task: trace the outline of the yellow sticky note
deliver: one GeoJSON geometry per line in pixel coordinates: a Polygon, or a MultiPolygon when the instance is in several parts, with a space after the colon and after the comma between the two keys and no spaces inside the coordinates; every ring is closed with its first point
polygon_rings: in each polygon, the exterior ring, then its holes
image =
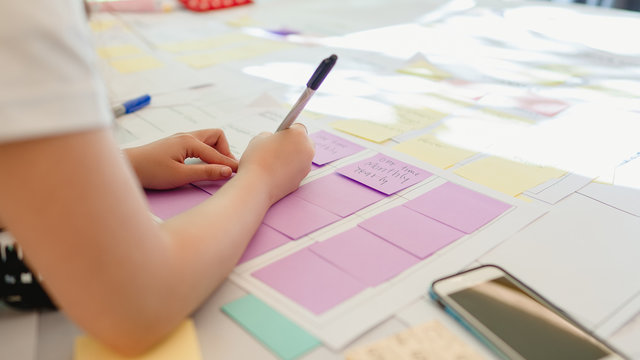
{"type": "Polygon", "coordinates": [[[450,78],[451,74],[439,68],[427,61],[423,59],[413,62],[405,67],[398,70],[398,72],[407,74],[411,75],[415,75],[425,77],[434,80],[440,80],[450,78]]]}
{"type": "Polygon", "coordinates": [[[103,47],[96,49],[97,52],[100,57],[109,59],[112,58],[127,56],[136,55],[143,53],[141,49],[133,45],[120,45],[116,46],[103,47]]]}
{"type": "Polygon", "coordinates": [[[573,77],[584,77],[590,74],[587,69],[573,65],[555,63],[545,63],[540,65],[539,64],[539,68],[546,69],[544,70],[552,71],[569,75],[573,77]]]}
{"type": "Polygon", "coordinates": [[[534,202],[533,201],[533,199],[523,194],[520,194],[516,196],[517,199],[530,203],[534,202]]]}
{"type": "Polygon", "coordinates": [[[494,116],[501,119],[506,120],[511,120],[521,122],[529,123],[533,123],[533,120],[520,116],[512,114],[507,113],[503,111],[498,110],[491,108],[481,108],[480,112],[487,115],[494,116]]]}
{"type": "Polygon", "coordinates": [[[526,164],[494,156],[489,156],[478,160],[460,167],[453,172],[472,181],[483,185],[511,196],[516,196],[525,191],[551,179],[560,177],[566,174],[566,171],[556,169],[556,168],[526,164]]]}
{"type": "Polygon", "coordinates": [[[159,45],[159,48],[166,51],[178,53],[180,52],[199,51],[239,44],[254,41],[254,42],[259,40],[255,37],[241,33],[232,33],[228,34],[222,35],[216,37],[190,41],[176,42],[168,43],[159,45]]]}
{"type": "Polygon", "coordinates": [[[233,27],[244,27],[253,26],[258,24],[257,21],[248,15],[243,15],[236,18],[226,21],[226,24],[233,27]]]}
{"type": "Polygon", "coordinates": [[[413,327],[372,344],[351,350],[346,353],[346,360],[404,360],[427,359],[452,360],[479,360],[483,358],[437,320],[429,322],[413,327]]]}
{"type": "Polygon", "coordinates": [[[118,21],[112,20],[93,20],[89,22],[90,28],[93,32],[102,32],[110,29],[116,25],[118,21]]]}
{"type": "Polygon", "coordinates": [[[399,151],[403,152],[420,160],[438,167],[444,169],[448,168],[465,159],[473,156],[476,152],[451,145],[439,140],[436,136],[428,134],[398,144],[394,148],[399,151]]]}
{"type": "Polygon", "coordinates": [[[595,179],[592,182],[605,185],[613,185],[613,181],[611,177],[599,177],[595,179]]]}
{"type": "Polygon", "coordinates": [[[394,110],[397,118],[397,127],[405,132],[408,131],[420,129],[428,126],[438,121],[447,116],[445,113],[425,107],[394,106],[394,110]]]}
{"type": "Polygon", "coordinates": [[[571,75],[542,68],[530,67],[532,68],[523,69],[517,74],[526,79],[528,78],[530,83],[548,86],[555,86],[560,85],[564,83],[572,77],[571,75]]]}
{"type": "Polygon", "coordinates": [[[388,119],[385,121],[378,121],[355,119],[333,121],[330,125],[337,130],[345,132],[377,143],[381,143],[401,134],[414,130],[425,128],[447,116],[448,115],[439,111],[424,107],[419,108],[406,106],[393,106],[388,119]]]}
{"type": "Polygon", "coordinates": [[[202,356],[197,338],[195,327],[192,320],[186,320],[161,343],[157,345],[146,353],[135,357],[126,357],[118,354],[107,348],[93,339],[87,336],[77,337],[75,343],[73,360],[173,360],[177,359],[184,360],[201,360],[202,356]]]}
{"type": "Polygon", "coordinates": [[[355,119],[350,119],[348,120],[341,120],[335,121],[329,124],[335,129],[376,143],[382,143],[395,136],[402,134],[402,131],[396,128],[391,124],[378,123],[371,121],[355,119]]]}
{"type": "Polygon", "coordinates": [[[142,56],[138,57],[126,58],[109,60],[109,64],[115,68],[122,73],[131,73],[153,69],[163,67],[164,63],[154,57],[150,56],[142,56]]]}
{"type": "Polygon", "coordinates": [[[593,84],[580,87],[583,88],[599,92],[604,92],[604,93],[618,97],[624,97],[637,98],[638,94],[631,92],[626,89],[622,88],[617,88],[609,85],[593,84]]]}
{"type": "Polygon", "coordinates": [[[178,57],[177,60],[197,69],[208,67],[223,63],[236,61],[251,58],[288,47],[292,46],[285,43],[274,42],[268,41],[269,42],[253,43],[228,49],[215,50],[215,52],[201,53],[178,57]]]}

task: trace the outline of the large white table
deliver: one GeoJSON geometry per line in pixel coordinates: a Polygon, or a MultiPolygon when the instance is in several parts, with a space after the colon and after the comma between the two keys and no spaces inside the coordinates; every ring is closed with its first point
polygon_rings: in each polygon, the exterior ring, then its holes
{"type": "MultiPolygon", "coordinates": [[[[395,98],[414,96],[418,91],[411,88],[412,82],[396,82],[397,71],[418,54],[459,77],[504,94],[505,89],[525,90],[572,105],[563,114],[574,110],[583,121],[565,121],[571,128],[552,126],[554,117],[532,118],[537,125],[502,143],[498,150],[525,148],[539,150],[532,160],[566,165],[574,177],[564,179],[577,185],[546,184],[562,196],[545,193],[543,188],[529,190],[527,201],[498,193],[455,176],[450,168],[436,173],[516,205],[517,211],[467,243],[448,251],[424,270],[396,287],[403,294],[384,293],[384,304],[394,305],[389,312],[365,322],[358,333],[327,335],[331,322],[324,329],[313,329],[314,320],[297,319],[273,298],[274,307],[328,341],[302,358],[306,359],[341,359],[345,350],[392,335],[407,328],[436,318],[485,357],[494,356],[425,296],[427,288],[437,274],[455,271],[480,263],[496,263],[502,265],[632,357],[640,358],[640,315],[640,167],[630,149],[640,151],[635,122],[640,123],[640,48],[632,35],[640,33],[640,13],[540,2],[390,0],[386,1],[286,0],[257,1],[253,5],[201,14],[180,11],[164,14],[95,14],[102,24],[127,23],[129,32],[95,32],[96,47],[106,47],[128,39],[166,61],[170,57],[156,46],[160,38],[177,42],[202,37],[201,32],[239,32],[243,29],[295,30],[300,35],[287,38],[292,47],[197,69],[174,62],[166,79],[137,73],[123,75],[103,63],[103,69],[113,101],[125,99],[146,88],[157,89],[153,107],[160,118],[163,110],[191,109],[191,105],[214,116],[241,118],[245,108],[257,102],[272,104],[293,103],[306,79],[293,76],[306,73],[332,51],[340,55],[339,65],[348,75],[320,90],[309,109],[336,118],[366,117],[375,102],[393,106],[395,98]],[[203,90],[184,90],[204,80],[211,85],[203,90]],[[601,170],[626,161],[615,169],[617,179],[601,170]],[[340,98],[348,100],[342,108],[340,98]]],[[[237,269],[228,281],[193,315],[204,359],[270,359],[276,357],[222,312],[220,307],[255,290],[247,274],[254,268],[250,265],[237,269]]],[[[19,313],[0,307],[0,347],[18,359],[71,359],[74,338],[82,332],[61,313],[19,313]]],[[[125,147],[183,130],[184,122],[150,128],[142,113],[118,119],[116,136],[125,147]]],[[[390,149],[395,144],[416,135],[407,133],[370,149],[390,149]]],[[[239,154],[246,139],[232,132],[230,141],[237,140],[234,150],[239,154]]],[[[328,120],[318,119],[311,128],[329,130],[328,120]]],[[[483,106],[500,105],[500,101],[490,98],[483,106]]]]}

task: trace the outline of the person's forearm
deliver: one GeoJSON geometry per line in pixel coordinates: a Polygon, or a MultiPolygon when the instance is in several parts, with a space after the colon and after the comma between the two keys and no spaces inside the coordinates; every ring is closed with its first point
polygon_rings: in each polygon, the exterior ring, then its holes
{"type": "MultiPolygon", "coordinates": [[[[172,255],[175,278],[175,294],[192,294],[188,297],[180,296],[176,298],[178,302],[204,298],[220,284],[232,270],[258,227],[270,205],[266,183],[261,179],[242,173],[235,176],[212,197],[198,206],[173,218],[162,224],[162,228],[171,236],[174,245],[172,255]]],[[[176,308],[192,307],[198,304],[176,304],[176,308]]]]}
{"type": "Polygon", "coordinates": [[[122,158],[118,154],[107,130],[98,130],[0,146],[0,164],[12,177],[0,177],[0,214],[16,237],[35,271],[43,276],[45,288],[59,307],[78,325],[99,340],[123,353],[134,354],[147,349],[167,334],[202,302],[223,280],[233,267],[269,205],[264,185],[240,174],[210,200],[185,214],[162,225],[153,223],[141,193],[122,158]]]}

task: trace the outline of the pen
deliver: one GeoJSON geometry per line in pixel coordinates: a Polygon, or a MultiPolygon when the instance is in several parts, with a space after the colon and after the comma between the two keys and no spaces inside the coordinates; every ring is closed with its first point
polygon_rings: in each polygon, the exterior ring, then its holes
{"type": "Polygon", "coordinates": [[[121,104],[113,106],[112,108],[115,118],[138,110],[150,104],[151,99],[150,95],[146,94],[136,98],[132,99],[125,102],[121,104]]]}
{"type": "Polygon", "coordinates": [[[277,129],[276,132],[289,128],[293,123],[301,112],[311,97],[315,92],[326,77],[337,61],[337,56],[334,54],[323,60],[313,74],[307,83],[306,88],[285,118],[277,129]]]}

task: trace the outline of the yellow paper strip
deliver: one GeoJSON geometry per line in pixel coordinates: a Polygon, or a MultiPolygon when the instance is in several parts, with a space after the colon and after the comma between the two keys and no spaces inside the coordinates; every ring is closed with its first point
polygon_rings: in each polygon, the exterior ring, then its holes
{"type": "Polygon", "coordinates": [[[479,110],[480,112],[489,115],[494,116],[501,119],[507,120],[511,120],[528,123],[533,123],[534,121],[530,119],[520,116],[512,114],[502,111],[490,108],[483,108],[479,110]]]}
{"type": "Polygon", "coordinates": [[[515,197],[518,199],[529,203],[533,203],[531,202],[535,201],[531,198],[523,194],[520,194],[515,197]]]}
{"type": "Polygon", "coordinates": [[[197,69],[213,66],[218,64],[246,59],[259,56],[267,53],[290,47],[291,45],[285,43],[273,42],[267,42],[260,44],[253,44],[229,49],[219,50],[212,52],[182,56],[177,58],[177,60],[197,69]]]}
{"type": "Polygon", "coordinates": [[[425,107],[420,108],[404,106],[393,106],[398,120],[398,129],[400,129],[404,132],[420,129],[429,126],[447,116],[445,113],[425,107]]]}
{"type": "Polygon", "coordinates": [[[353,119],[348,120],[341,120],[335,121],[329,124],[335,129],[376,143],[382,143],[395,136],[402,134],[402,131],[391,125],[383,124],[365,120],[353,119]]]}
{"type": "Polygon", "coordinates": [[[255,26],[259,23],[258,22],[250,16],[245,14],[233,19],[226,21],[226,24],[233,27],[244,27],[255,26]]]}
{"type": "Polygon", "coordinates": [[[494,156],[489,156],[470,163],[459,168],[453,172],[474,182],[478,183],[511,196],[516,196],[525,191],[551,179],[560,177],[566,174],[566,171],[559,170],[555,168],[525,164],[494,156]]]}
{"type": "Polygon", "coordinates": [[[110,29],[115,26],[118,22],[114,20],[92,20],[89,22],[90,28],[93,32],[101,32],[106,31],[110,29]]]}
{"type": "Polygon", "coordinates": [[[420,160],[438,167],[444,169],[448,168],[463,160],[473,156],[476,152],[450,145],[441,141],[435,135],[427,134],[411,140],[400,143],[393,148],[414,157],[420,160]]]}
{"type": "Polygon", "coordinates": [[[419,60],[412,63],[405,67],[398,70],[398,72],[407,74],[411,75],[415,75],[425,77],[434,80],[440,80],[450,78],[451,74],[437,67],[429,62],[425,60],[419,60]]]}
{"type": "Polygon", "coordinates": [[[96,49],[97,52],[100,57],[108,59],[113,58],[133,55],[137,55],[142,53],[141,49],[133,45],[121,45],[115,46],[103,47],[96,49]]]}
{"type": "Polygon", "coordinates": [[[242,33],[231,33],[215,37],[198,40],[168,43],[159,45],[159,48],[166,51],[177,53],[191,51],[195,51],[210,50],[210,49],[251,42],[261,41],[261,39],[242,33]]]}
{"type": "Polygon", "coordinates": [[[377,143],[382,143],[398,135],[414,130],[425,128],[447,116],[447,114],[425,107],[419,108],[404,106],[393,106],[390,118],[387,122],[365,120],[357,119],[341,120],[335,121],[330,124],[334,129],[348,133],[368,140],[377,143]]]}
{"type": "Polygon", "coordinates": [[[155,58],[151,56],[143,56],[139,57],[119,59],[115,59],[110,61],[108,63],[122,73],[131,73],[153,69],[163,67],[164,63],[155,58]]]}

